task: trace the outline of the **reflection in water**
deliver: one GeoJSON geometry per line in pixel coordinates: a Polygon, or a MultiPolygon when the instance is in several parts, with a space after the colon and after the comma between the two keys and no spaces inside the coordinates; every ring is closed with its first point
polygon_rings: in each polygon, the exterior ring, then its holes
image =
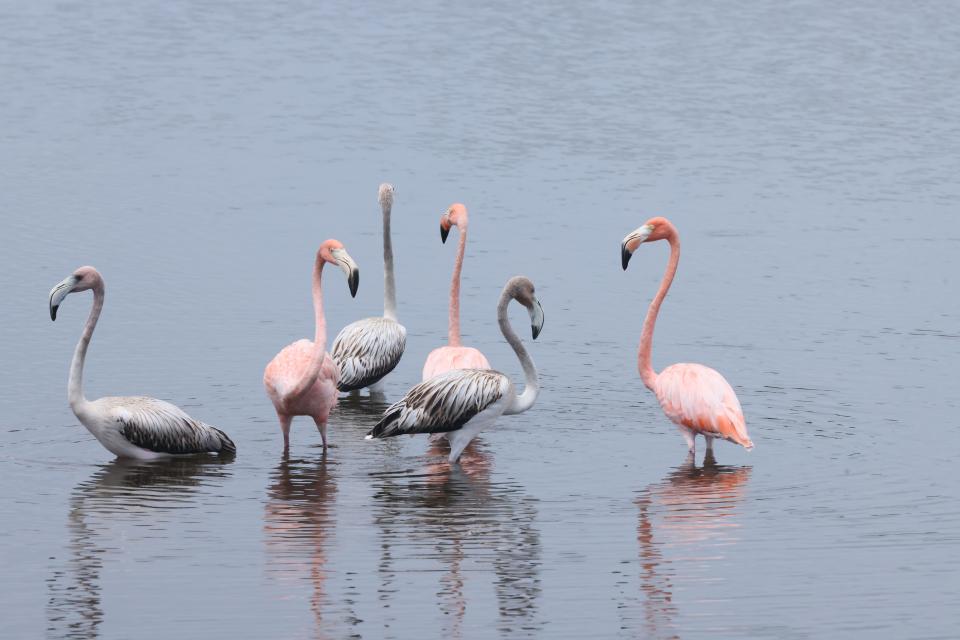
{"type": "Polygon", "coordinates": [[[308,575],[312,590],[310,607],[313,614],[317,636],[324,637],[323,614],[328,603],[325,588],[326,550],[335,532],[335,505],[337,489],[334,475],[330,472],[325,451],[318,459],[291,458],[286,453],[272,474],[265,514],[264,526],[270,570],[279,580],[293,580],[298,582],[308,575]]]}
{"type": "Polygon", "coordinates": [[[428,454],[433,461],[417,474],[383,474],[374,476],[376,513],[375,521],[381,530],[380,601],[388,609],[399,588],[396,580],[409,573],[398,571],[397,564],[437,561],[444,567],[435,592],[443,621],[442,638],[461,638],[468,605],[466,596],[467,574],[493,570],[496,577],[493,585],[498,607],[500,634],[514,636],[538,631],[542,625],[537,619],[537,602],[541,592],[539,572],[541,563],[540,534],[534,523],[537,516],[535,501],[515,485],[490,483],[491,457],[480,442],[474,441],[465,450],[458,465],[447,464],[448,445],[445,440],[432,443],[428,454]]]}
{"type": "Polygon", "coordinates": [[[116,460],[99,468],[92,476],[75,487],[69,502],[68,525],[68,548],[70,556],[66,566],[55,568],[48,581],[47,636],[57,638],[96,638],[104,616],[101,600],[100,575],[108,552],[118,550],[110,544],[115,538],[110,531],[120,519],[134,517],[152,528],[165,526],[166,520],[153,517],[157,510],[174,509],[192,504],[198,488],[228,476],[227,466],[233,461],[228,457],[199,456],[146,463],[123,460],[116,460]]]}
{"type": "Polygon", "coordinates": [[[644,635],[653,638],[679,638],[675,624],[678,609],[674,601],[674,591],[692,581],[709,580],[712,564],[722,561],[723,555],[719,548],[737,541],[734,531],[738,526],[737,514],[751,470],[750,466],[732,466],[718,465],[711,451],[706,456],[702,467],[696,467],[693,455],[689,455],[684,463],[670,472],[664,480],[641,491],[635,501],[639,511],[637,531],[640,559],[640,588],[643,593],[643,617],[644,635]],[[669,560],[664,552],[673,556],[669,560]]]}

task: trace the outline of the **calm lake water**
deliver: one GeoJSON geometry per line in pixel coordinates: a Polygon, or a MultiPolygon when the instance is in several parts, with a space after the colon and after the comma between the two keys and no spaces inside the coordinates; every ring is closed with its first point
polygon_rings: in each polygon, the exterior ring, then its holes
{"type": "MultiPolygon", "coordinates": [[[[3,312],[0,328],[0,604],[5,638],[410,638],[547,637],[700,638],[955,638],[960,617],[960,481],[957,476],[960,234],[960,5],[954,2],[523,3],[397,4],[120,2],[3,3],[0,7],[0,194],[3,312]],[[447,287],[456,247],[439,243],[438,216],[454,200],[471,208],[470,242],[463,280],[464,339],[519,381],[520,368],[494,323],[497,295],[510,275],[532,277],[547,316],[544,332],[530,347],[544,388],[535,408],[482,436],[453,471],[423,437],[363,442],[385,404],[365,397],[344,401],[331,417],[332,449],[325,455],[310,419],[296,419],[289,458],[261,382],[263,367],[283,345],[313,334],[309,273],[316,246],[329,236],[342,240],[363,271],[356,300],[338,276],[325,280],[330,331],[383,310],[377,184],[397,184],[394,222],[400,317],[409,330],[407,353],[386,386],[391,401],[417,381],[427,352],[445,341],[447,287]],[[74,418],[65,400],[69,359],[90,304],[89,294],[71,296],[51,324],[46,301],[50,287],[83,263],[98,266],[107,281],[106,307],[87,359],[87,395],[150,393],[230,432],[240,452],[232,463],[203,458],[141,467],[115,461],[74,418]],[[720,369],[741,398],[756,451],[718,442],[715,461],[687,460],[684,442],[637,377],[635,352],[642,318],[668,258],[665,243],[643,247],[622,273],[618,245],[625,234],[658,213],[672,218],[684,242],[680,268],[655,336],[654,367],[692,360],[720,369]]],[[[515,306],[511,317],[525,336],[526,313],[515,306]]]]}

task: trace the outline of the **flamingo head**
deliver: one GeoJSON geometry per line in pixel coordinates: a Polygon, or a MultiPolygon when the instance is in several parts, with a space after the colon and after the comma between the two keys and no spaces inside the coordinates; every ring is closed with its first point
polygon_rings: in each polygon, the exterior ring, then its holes
{"type": "Polygon", "coordinates": [[[77,269],[69,276],[56,285],[51,291],[49,297],[49,308],[51,320],[55,322],[58,309],[63,301],[70,293],[88,290],[98,286],[102,286],[102,278],[98,271],[92,266],[84,266],[77,269]]]}
{"type": "Polygon", "coordinates": [[[527,309],[530,316],[531,322],[532,336],[534,340],[539,336],[542,330],[544,322],[544,315],[542,307],[535,294],[535,290],[533,282],[528,278],[524,276],[515,276],[507,283],[506,288],[510,293],[510,295],[527,309]]]}
{"type": "Polygon", "coordinates": [[[654,217],[649,220],[643,225],[626,236],[623,240],[621,246],[621,252],[622,268],[626,270],[631,257],[636,250],[642,243],[655,241],[669,238],[674,231],[674,227],[666,218],[660,217],[654,217]]]}
{"type": "Polygon", "coordinates": [[[343,270],[346,275],[349,288],[352,297],[355,297],[359,283],[359,268],[355,262],[346,251],[342,243],[334,239],[329,239],[322,243],[318,252],[318,258],[326,262],[336,266],[343,270]]]}
{"type": "Polygon", "coordinates": [[[445,213],[441,216],[440,225],[441,241],[445,243],[451,227],[458,226],[462,231],[467,227],[468,217],[466,206],[460,203],[456,203],[451,205],[445,213]]]}
{"type": "Polygon", "coordinates": [[[395,186],[389,183],[384,183],[380,185],[379,190],[378,199],[381,207],[386,208],[392,207],[393,201],[394,200],[395,186]]]}

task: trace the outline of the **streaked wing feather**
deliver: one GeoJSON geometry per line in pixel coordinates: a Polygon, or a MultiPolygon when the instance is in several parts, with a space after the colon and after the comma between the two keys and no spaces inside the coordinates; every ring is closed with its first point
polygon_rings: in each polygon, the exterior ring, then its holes
{"type": "Polygon", "coordinates": [[[206,452],[235,453],[236,449],[231,439],[221,430],[192,418],[175,405],[149,397],[132,397],[128,398],[106,398],[102,400],[112,405],[110,414],[117,423],[121,433],[130,443],[153,452],[172,454],[186,454],[206,452]]]}
{"type": "Polygon", "coordinates": [[[493,370],[466,369],[449,371],[415,385],[404,398],[387,409],[380,421],[368,435],[378,439],[404,434],[451,432],[461,428],[476,415],[503,397],[510,387],[509,381],[505,375],[493,370]]]}
{"type": "Polygon", "coordinates": [[[340,376],[338,387],[339,391],[351,391],[372,385],[391,372],[398,364],[404,352],[406,339],[406,328],[395,321],[380,316],[356,321],[347,326],[338,334],[331,348],[331,354],[338,367],[340,376]]]}

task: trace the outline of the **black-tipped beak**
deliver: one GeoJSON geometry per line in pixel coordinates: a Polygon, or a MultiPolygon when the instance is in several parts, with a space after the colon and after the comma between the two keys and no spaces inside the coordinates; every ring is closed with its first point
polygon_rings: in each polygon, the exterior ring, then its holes
{"type": "Polygon", "coordinates": [[[626,242],[621,245],[621,253],[622,269],[626,270],[629,262],[633,254],[627,249],[626,242]]]}
{"type": "Polygon", "coordinates": [[[355,297],[358,290],[359,282],[359,269],[354,267],[355,268],[351,268],[348,277],[348,284],[351,295],[351,297],[355,297]]]}
{"type": "Polygon", "coordinates": [[[51,320],[55,322],[58,309],[65,297],[71,292],[78,282],[78,277],[71,275],[56,285],[51,291],[49,297],[49,308],[51,320]]]}
{"type": "Polygon", "coordinates": [[[442,223],[440,229],[441,240],[444,245],[446,241],[449,234],[449,227],[445,227],[442,223]]]}
{"type": "Polygon", "coordinates": [[[532,338],[536,341],[542,330],[544,322],[544,315],[542,307],[538,299],[534,298],[534,303],[530,311],[531,320],[532,338]]]}

